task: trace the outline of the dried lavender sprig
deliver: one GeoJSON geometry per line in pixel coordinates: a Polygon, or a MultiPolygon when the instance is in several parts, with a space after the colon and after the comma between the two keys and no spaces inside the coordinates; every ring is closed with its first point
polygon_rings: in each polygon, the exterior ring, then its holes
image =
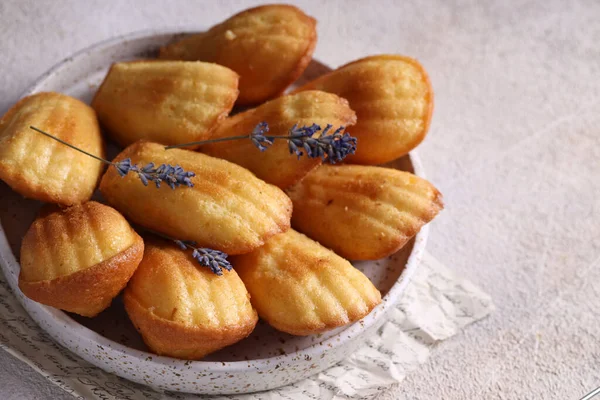
{"type": "Polygon", "coordinates": [[[132,164],[130,158],[128,158],[115,163],[111,163],[117,170],[121,177],[125,176],[130,172],[136,172],[144,185],[147,186],[150,181],[154,182],[157,188],[160,188],[162,181],[166,182],[168,186],[174,189],[182,185],[190,187],[194,186],[190,178],[194,177],[195,173],[190,171],[186,171],[179,165],[174,166],[166,164],[163,164],[156,168],[153,162],[148,163],[146,166],[140,168],[137,164],[132,164]]]}
{"type": "Polygon", "coordinates": [[[190,187],[194,186],[190,178],[194,177],[195,173],[190,171],[186,171],[179,165],[174,166],[166,164],[163,164],[156,168],[154,163],[150,162],[146,166],[142,167],[136,164],[132,164],[130,158],[125,159],[118,162],[112,162],[83,150],[59,138],[31,125],[31,129],[55,140],[71,148],[89,156],[115,168],[121,177],[125,176],[130,172],[136,172],[142,183],[147,186],[149,181],[153,181],[158,189],[162,182],[165,182],[173,189],[182,185],[190,187]]]}
{"type": "Polygon", "coordinates": [[[303,154],[303,149],[308,158],[321,158],[331,164],[342,161],[348,154],[355,154],[357,142],[357,138],[351,136],[347,133],[342,134],[344,127],[340,126],[334,133],[330,134],[329,133],[333,126],[329,123],[322,131],[321,135],[315,139],[314,135],[322,130],[318,124],[312,124],[314,125],[299,127],[295,124],[290,130],[290,134],[288,137],[288,147],[291,154],[295,154],[300,158],[303,154]]]}
{"type": "Polygon", "coordinates": [[[173,239],[173,240],[182,250],[193,249],[192,256],[201,266],[208,267],[215,275],[223,275],[222,269],[231,270],[232,266],[227,259],[228,255],[226,253],[216,250],[208,248],[200,248],[196,246],[196,242],[183,240],[173,239]]]}
{"type": "Polygon", "coordinates": [[[279,139],[287,140],[290,153],[295,154],[300,158],[304,153],[309,158],[320,158],[332,164],[341,161],[349,154],[355,154],[357,143],[357,138],[351,136],[347,133],[342,133],[345,127],[341,126],[331,134],[329,133],[333,126],[329,124],[321,131],[321,127],[316,124],[308,125],[300,127],[296,124],[290,129],[288,136],[272,136],[264,134],[269,131],[268,124],[263,121],[257,125],[249,135],[234,136],[180,144],[164,147],[167,149],[190,146],[233,140],[245,139],[249,138],[252,142],[260,151],[264,151],[273,144],[274,140],[279,139]],[[318,132],[322,134],[318,137],[314,137],[318,132]]]}
{"type": "Polygon", "coordinates": [[[217,275],[221,275],[223,274],[222,270],[223,268],[229,271],[232,270],[232,266],[228,260],[227,261],[228,254],[220,251],[208,248],[198,248],[196,242],[189,240],[180,240],[159,232],[140,225],[134,225],[135,231],[143,231],[175,243],[179,247],[183,250],[192,249],[192,255],[200,265],[211,269],[211,271],[217,275]]]}

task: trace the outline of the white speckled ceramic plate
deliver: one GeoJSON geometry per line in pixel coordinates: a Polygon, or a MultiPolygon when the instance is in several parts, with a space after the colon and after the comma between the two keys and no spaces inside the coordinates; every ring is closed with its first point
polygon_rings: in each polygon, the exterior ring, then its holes
{"type": "MultiPolygon", "coordinates": [[[[42,203],[24,199],[0,181],[0,259],[3,271],[15,294],[33,319],[59,343],[81,357],[104,370],[122,377],[157,389],[206,394],[221,394],[242,393],[265,390],[295,382],[325,369],[348,356],[385,321],[387,311],[392,308],[419,263],[424,250],[428,230],[427,226],[402,250],[388,258],[372,262],[353,263],[365,273],[384,295],[382,303],[361,321],[325,334],[306,337],[296,337],[278,332],[261,322],[247,339],[211,355],[201,361],[191,362],[150,354],[124,312],[120,298],[116,299],[111,307],[93,319],[84,318],[36,303],[24,297],[17,285],[19,269],[18,258],[21,238],[33,220],[42,203]]],[[[92,46],[63,61],[37,80],[25,94],[46,91],[62,92],[89,102],[112,62],[151,57],[160,46],[173,40],[181,34],[170,33],[143,32],[121,37],[92,46]]],[[[422,177],[422,170],[417,156],[413,153],[390,164],[394,168],[411,171],[422,177]]],[[[331,69],[313,60],[301,81],[314,78],[331,69]]]]}

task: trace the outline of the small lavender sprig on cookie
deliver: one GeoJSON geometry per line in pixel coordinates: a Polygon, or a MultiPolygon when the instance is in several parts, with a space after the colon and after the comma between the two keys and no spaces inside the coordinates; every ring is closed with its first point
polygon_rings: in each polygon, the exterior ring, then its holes
{"type": "Polygon", "coordinates": [[[342,161],[347,155],[356,153],[357,138],[351,136],[347,133],[343,133],[344,127],[340,127],[331,134],[328,134],[333,127],[329,123],[318,137],[314,137],[321,129],[320,125],[314,124],[313,125],[300,127],[294,125],[290,130],[290,134],[288,137],[288,145],[290,153],[296,154],[299,159],[303,155],[302,148],[309,158],[314,158],[319,157],[331,164],[342,161]]]}
{"type": "Polygon", "coordinates": [[[183,250],[192,249],[192,257],[202,266],[210,268],[211,272],[219,276],[223,275],[222,269],[226,269],[229,272],[233,267],[227,259],[228,254],[220,251],[208,248],[198,248],[196,242],[183,240],[171,239],[183,250]]]}
{"type": "Polygon", "coordinates": [[[190,171],[186,171],[179,165],[174,166],[166,164],[162,164],[157,168],[152,161],[143,167],[140,167],[136,164],[132,164],[130,158],[128,158],[116,163],[111,163],[117,170],[121,177],[125,176],[130,172],[136,172],[144,185],[148,186],[149,181],[154,182],[157,188],[160,188],[162,182],[166,182],[168,186],[174,189],[182,185],[190,187],[194,186],[190,178],[194,177],[195,173],[190,171]]]}
{"type": "Polygon", "coordinates": [[[121,177],[125,177],[130,172],[137,173],[140,180],[147,187],[150,181],[154,182],[158,189],[162,182],[166,182],[168,186],[174,189],[182,185],[189,187],[195,186],[190,179],[195,176],[195,172],[186,171],[179,165],[174,166],[166,164],[155,167],[155,164],[151,162],[142,167],[137,164],[132,164],[131,159],[127,158],[118,162],[112,162],[96,155],[91,154],[40,129],[30,125],[30,129],[45,135],[71,148],[89,156],[115,168],[121,177]]]}
{"type": "Polygon", "coordinates": [[[286,136],[278,136],[268,135],[269,129],[268,123],[264,121],[256,125],[250,134],[212,139],[168,146],[164,149],[179,148],[232,140],[249,139],[261,152],[267,150],[274,142],[274,140],[287,140],[290,154],[294,154],[299,158],[304,155],[310,158],[321,158],[322,160],[332,164],[342,161],[347,155],[355,153],[357,144],[357,138],[353,137],[348,133],[342,133],[346,127],[341,126],[332,133],[331,132],[333,126],[329,124],[323,129],[317,124],[307,125],[300,127],[296,124],[291,128],[286,136]]]}
{"type": "Polygon", "coordinates": [[[177,239],[153,230],[152,230],[141,227],[139,228],[161,238],[175,243],[182,251],[192,250],[192,256],[197,262],[201,266],[209,268],[211,272],[219,276],[223,275],[223,269],[230,271],[233,269],[231,263],[227,260],[228,254],[219,250],[203,247],[198,247],[195,241],[177,239]]]}

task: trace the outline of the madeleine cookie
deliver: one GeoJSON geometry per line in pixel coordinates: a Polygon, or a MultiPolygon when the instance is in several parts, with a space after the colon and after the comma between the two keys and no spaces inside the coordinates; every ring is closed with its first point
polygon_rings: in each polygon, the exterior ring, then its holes
{"type": "MultiPolygon", "coordinates": [[[[356,116],[346,100],[335,95],[319,91],[307,91],[293,95],[283,96],[255,108],[226,119],[212,134],[213,138],[242,135],[248,135],[259,122],[267,122],[269,127],[268,136],[288,136],[291,128],[296,124],[301,127],[317,124],[324,128],[328,124],[332,124],[334,130],[341,126],[346,127],[356,124],[356,116]]],[[[248,140],[239,140],[202,145],[200,151],[213,156],[226,159],[247,168],[262,179],[281,188],[287,188],[300,180],[311,170],[322,163],[320,158],[298,157],[290,153],[286,140],[276,140],[263,154],[248,140]]]]}
{"type": "Polygon", "coordinates": [[[393,169],[371,166],[343,165],[337,166],[323,165],[311,173],[301,182],[287,191],[294,204],[292,225],[343,257],[354,260],[374,260],[388,256],[403,247],[420,229],[424,225],[433,219],[443,207],[442,196],[434,186],[427,181],[410,173],[393,169]]]}
{"type": "Polygon", "coordinates": [[[334,93],[348,100],[352,109],[356,111],[358,122],[352,129],[352,135],[358,138],[358,147],[355,155],[350,155],[346,160],[351,163],[366,164],[381,164],[397,158],[407,153],[418,145],[424,138],[429,128],[433,107],[433,91],[428,77],[422,66],[414,59],[397,55],[381,55],[369,57],[347,64],[300,87],[295,92],[307,90],[321,90],[334,93]]]}
{"type": "Polygon", "coordinates": [[[199,359],[207,354],[234,343],[248,336],[254,330],[258,317],[250,302],[250,296],[236,272],[224,270],[222,276],[213,274],[209,269],[198,264],[191,256],[191,251],[184,251],[171,243],[155,240],[147,244],[142,262],[124,292],[124,304],[128,315],[150,349],[157,354],[186,359],[199,359]]]}
{"type": "Polygon", "coordinates": [[[216,64],[200,62],[166,61],[133,61],[113,64],[92,103],[102,124],[107,128],[112,138],[122,145],[126,146],[140,139],[156,142],[167,145],[203,140],[209,137],[210,132],[231,110],[238,94],[238,75],[230,69],[216,64]]]}
{"type": "Polygon", "coordinates": [[[359,320],[368,314],[381,300],[381,295],[365,275],[344,259],[304,235],[293,230],[289,230],[285,233],[275,236],[264,246],[248,254],[235,257],[233,261],[235,268],[251,295],[251,300],[260,317],[277,329],[295,335],[308,335],[323,332],[359,320]]]}
{"type": "Polygon", "coordinates": [[[255,104],[278,96],[301,75],[310,62],[316,43],[316,21],[294,6],[288,5],[266,5],[246,10],[213,27],[206,32],[192,35],[161,49],[160,58],[179,60],[198,60],[218,63],[232,69],[240,75],[240,94],[238,100],[238,104],[255,104]]]}
{"type": "Polygon", "coordinates": [[[122,178],[115,168],[109,168],[101,180],[100,189],[107,201],[133,221],[152,230],[182,240],[192,240],[202,247],[207,247],[231,254],[242,254],[260,246],[271,236],[289,229],[292,208],[290,199],[278,188],[263,182],[246,169],[229,162],[192,151],[176,149],[165,150],[162,145],[146,142],[138,142],[128,147],[115,158],[116,162],[130,157],[131,162],[144,166],[148,163],[179,165],[185,170],[196,173],[192,179],[193,187],[182,186],[174,190],[164,183],[160,188],[144,186],[134,172],[122,178]]]}
{"type": "Polygon", "coordinates": [[[104,157],[104,145],[95,113],[89,106],[74,98],[59,93],[49,92],[36,94],[20,99],[0,120],[0,178],[21,195],[38,200],[65,205],[71,205],[84,202],[90,199],[103,170],[103,163],[30,129],[30,126],[34,126],[92,154],[104,157]]]}
{"type": "Polygon", "coordinates": [[[112,300],[123,289],[142,259],[144,244],[141,238],[130,226],[123,216],[110,207],[92,201],[61,210],[47,210],[45,214],[37,218],[24,236],[21,248],[20,263],[19,287],[26,296],[37,302],[88,317],[93,317],[109,306],[112,300]]]}

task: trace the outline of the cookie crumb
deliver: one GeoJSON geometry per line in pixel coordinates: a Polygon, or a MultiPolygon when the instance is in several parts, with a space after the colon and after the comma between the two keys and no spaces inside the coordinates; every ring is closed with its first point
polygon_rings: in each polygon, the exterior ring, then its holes
{"type": "Polygon", "coordinates": [[[228,40],[233,40],[237,37],[235,33],[233,31],[229,30],[228,29],[225,33],[225,38],[228,40]]]}

